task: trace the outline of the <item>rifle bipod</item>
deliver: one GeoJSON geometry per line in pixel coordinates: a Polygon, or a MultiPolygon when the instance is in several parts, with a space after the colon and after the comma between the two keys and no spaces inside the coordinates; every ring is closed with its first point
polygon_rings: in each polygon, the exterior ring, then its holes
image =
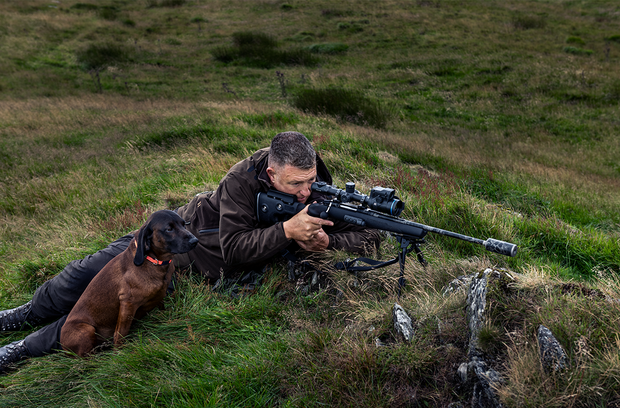
{"type": "Polygon", "coordinates": [[[420,248],[421,244],[425,243],[424,239],[415,238],[399,235],[395,237],[400,246],[400,251],[398,256],[398,260],[400,269],[400,276],[398,282],[398,298],[400,301],[401,289],[405,287],[404,269],[407,255],[412,251],[415,251],[418,260],[424,268],[428,265],[420,248]]]}

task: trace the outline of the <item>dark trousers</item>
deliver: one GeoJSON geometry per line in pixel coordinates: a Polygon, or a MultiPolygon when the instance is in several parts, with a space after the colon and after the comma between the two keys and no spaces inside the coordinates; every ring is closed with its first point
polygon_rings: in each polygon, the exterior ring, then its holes
{"type": "Polygon", "coordinates": [[[43,356],[61,348],[59,341],[62,327],[69,313],[90,282],[109,261],[126,249],[133,238],[131,233],[115,241],[105,248],[80,260],[71,261],[58,275],[46,282],[36,291],[32,301],[32,313],[42,318],[46,321],[54,321],[54,322],[29,335],[25,339],[25,344],[32,357],[43,356]]]}

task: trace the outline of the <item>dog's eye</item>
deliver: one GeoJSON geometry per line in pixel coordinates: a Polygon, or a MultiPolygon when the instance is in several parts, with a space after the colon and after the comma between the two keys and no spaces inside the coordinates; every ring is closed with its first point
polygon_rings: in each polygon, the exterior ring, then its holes
{"type": "Polygon", "coordinates": [[[166,229],[167,232],[171,232],[174,228],[170,226],[166,229]]]}

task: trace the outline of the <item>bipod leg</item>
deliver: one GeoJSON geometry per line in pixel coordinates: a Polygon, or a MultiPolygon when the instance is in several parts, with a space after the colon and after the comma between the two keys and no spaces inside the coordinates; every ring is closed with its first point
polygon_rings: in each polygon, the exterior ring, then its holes
{"type": "Polygon", "coordinates": [[[414,241],[413,248],[417,256],[418,261],[420,262],[423,267],[426,267],[428,264],[424,257],[422,252],[420,248],[420,244],[423,242],[415,242],[414,241]]]}
{"type": "MultiPolygon", "coordinates": [[[[411,241],[403,236],[397,236],[396,238],[400,245],[400,251],[398,256],[400,269],[400,276],[398,282],[398,298],[400,301],[401,292],[402,288],[404,288],[406,281],[404,277],[404,270],[406,258],[407,254],[411,251],[410,244],[411,246],[411,241]]],[[[416,248],[418,246],[413,246],[416,248]]]]}

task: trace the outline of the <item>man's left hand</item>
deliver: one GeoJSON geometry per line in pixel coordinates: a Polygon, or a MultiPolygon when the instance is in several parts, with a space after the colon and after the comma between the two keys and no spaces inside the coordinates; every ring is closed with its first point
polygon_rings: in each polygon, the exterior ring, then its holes
{"type": "Polygon", "coordinates": [[[321,229],[320,229],[318,233],[314,235],[312,239],[305,241],[295,240],[301,248],[306,251],[316,252],[320,252],[326,250],[329,244],[329,238],[327,234],[321,229]]]}

